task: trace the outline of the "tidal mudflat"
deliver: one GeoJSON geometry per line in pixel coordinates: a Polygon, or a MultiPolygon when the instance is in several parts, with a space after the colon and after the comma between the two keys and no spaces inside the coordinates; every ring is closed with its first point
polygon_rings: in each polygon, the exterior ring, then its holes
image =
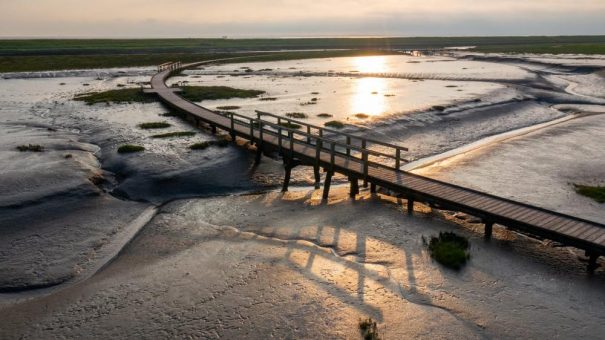
{"type": "MultiPolygon", "coordinates": [[[[253,154],[235,145],[191,150],[191,145],[220,139],[190,125],[157,103],[105,104],[87,105],[72,99],[82,93],[144,86],[154,71],[150,67],[106,70],[4,74],[0,84],[0,216],[0,310],[9,316],[0,330],[1,337],[39,337],[132,336],[267,337],[356,337],[359,318],[373,317],[385,338],[441,337],[542,337],[555,332],[564,336],[598,337],[602,332],[603,270],[587,278],[577,252],[498,228],[495,242],[483,243],[475,219],[421,206],[413,217],[406,216],[396,199],[385,195],[374,197],[365,192],[355,200],[348,199],[344,188],[335,191],[330,201],[322,203],[310,187],[313,175],[307,168],[295,169],[292,194],[273,193],[284,172],[279,159],[264,158],[259,166],[253,166],[253,154]],[[471,238],[470,262],[460,272],[449,270],[430,259],[422,238],[453,230],[471,238]],[[121,154],[116,151],[125,143],[144,147],[142,152],[121,154]],[[141,129],[141,123],[165,122],[170,126],[160,129],[141,129]],[[43,152],[19,151],[19,145],[43,146],[43,152]],[[170,134],[170,138],[153,138],[158,134],[170,134]]],[[[256,116],[256,109],[280,114],[304,113],[307,121],[320,125],[331,119],[343,122],[346,131],[410,147],[408,158],[418,164],[451,151],[455,156],[416,170],[484,191],[604,222],[602,206],[574,193],[570,183],[602,185],[604,87],[602,58],[481,55],[457,53],[431,57],[385,56],[216,65],[188,71],[170,81],[184,85],[225,86],[267,92],[258,98],[206,100],[201,105],[256,116]],[[562,122],[523,133],[524,129],[558,121],[562,122]],[[454,152],[476,142],[471,152],[454,152]]]]}

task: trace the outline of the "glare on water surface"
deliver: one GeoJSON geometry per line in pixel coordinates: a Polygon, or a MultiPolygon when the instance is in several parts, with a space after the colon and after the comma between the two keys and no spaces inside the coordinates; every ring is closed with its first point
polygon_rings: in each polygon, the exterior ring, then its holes
{"type": "MultiPolygon", "coordinates": [[[[351,98],[351,114],[361,113],[373,116],[382,114],[386,109],[386,104],[384,95],[387,91],[387,84],[385,80],[380,78],[360,78],[355,80],[355,86],[353,95],[351,98]]],[[[355,70],[361,73],[378,73],[387,71],[386,60],[385,56],[373,56],[371,57],[357,57],[352,60],[355,70]]]]}
{"type": "Polygon", "coordinates": [[[372,116],[381,115],[386,109],[386,103],[385,96],[387,89],[387,85],[385,79],[377,78],[360,78],[355,80],[355,86],[353,95],[351,98],[351,114],[363,113],[372,116]]]}

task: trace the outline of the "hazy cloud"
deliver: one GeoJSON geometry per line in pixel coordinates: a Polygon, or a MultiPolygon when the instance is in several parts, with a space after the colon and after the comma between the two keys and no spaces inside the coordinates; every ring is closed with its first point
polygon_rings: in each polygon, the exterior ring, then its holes
{"type": "Polygon", "coordinates": [[[74,0],[1,0],[0,12],[5,14],[0,25],[0,36],[82,36],[137,37],[163,36],[167,37],[242,36],[370,35],[478,35],[585,34],[605,34],[605,0],[495,0],[489,1],[467,0],[373,0],[324,0],[320,1],[278,0],[225,0],[219,1],[197,0],[112,0],[96,1],[74,0]]]}

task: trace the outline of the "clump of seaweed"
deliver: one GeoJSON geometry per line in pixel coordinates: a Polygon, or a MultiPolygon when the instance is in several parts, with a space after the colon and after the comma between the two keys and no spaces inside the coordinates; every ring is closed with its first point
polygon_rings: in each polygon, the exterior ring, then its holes
{"type": "Polygon", "coordinates": [[[16,147],[18,151],[23,152],[42,152],[44,151],[44,147],[38,144],[29,144],[27,145],[21,145],[16,147]]]}
{"type": "Polygon", "coordinates": [[[334,120],[332,121],[331,121],[324,123],[324,126],[335,128],[339,129],[344,128],[345,124],[339,121],[334,120]]]}
{"type": "Polygon", "coordinates": [[[130,144],[127,144],[120,146],[117,150],[118,153],[132,153],[144,151],[146,149],[142,146],[134,145],[130,144]]]}
{"type": "Polygon", "coordinates": [[[359,328],[361,332],[361,334],[364,340],[379,340],[380,338],[378,334],[377,325],[376,321],[375,321],[371,318],[367,318],[369,319],[360,319],[359,322],[359,328]]]}
{"type": "Polygon", "coordinates": [[[298,119],[305,119],[309,117],[304,113],[300,112],[299,112],[291,112],[284,114],[288,117],[298,119]]]}

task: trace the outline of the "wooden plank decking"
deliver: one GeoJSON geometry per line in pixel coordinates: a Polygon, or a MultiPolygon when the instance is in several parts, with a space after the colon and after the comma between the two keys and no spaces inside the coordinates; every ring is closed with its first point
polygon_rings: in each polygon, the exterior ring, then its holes
{"type": "MultiPolygon", "coordinates": [[[[605,254],[605,225],[526,204],[399,170],[401,151],[407,149],[375,141],[366,140],[362,137],[343,134],[286,118],[274,116],[278,121],[287,121],[299,123],[306,127],[307,132],[287,128],[269,120],[262,119],[260,113],[257,119],[231,114],[217,113],[190,102],[178,95],[178,88],[170,88],[164,83],[173,72],[208,62],[174,66],[162,65],[161,71],[152,77],[151,86],[146,92],[156,93],[165,104],[186,114],[197,123],[202,122],[229,132],[234,137],[243,138],[255,143],[260,150],[280,150],[287,162],[296,162],[314,166],[317,179],[319,167],[324,168],[328,173],[324,189],[325,195],[329,189],[331,175],[336,172],[349,176],[352,182],[352,191],[356,191],[358,179],[362,179],[372,184],[372,188],[380,186],[401,194],[408,199],[409,209],[415,201],[425,202],[446,209],[460,211],[482,218],[486,225],[486,236],[491,236],[491,226],[495,223],[584,250],[589,257],[589,270],[595,270],[597,257],[605,254]],[[369,159],[373,155],[383,156],[384,154],[366,147],[366,143],[377,143],[396,151],[395,162],[396,166],[385,165],[369,159]],[[339,142],[336,138],[346,136],[347,143],[339,142]],[[362,140],[357,146],[351,142],[351,138],[362,140]],[[318,130],[315,135],[311,130],[318,130]]],[[[289,166],[287,165],[287,178],[289,178],[289,166]]]]}

